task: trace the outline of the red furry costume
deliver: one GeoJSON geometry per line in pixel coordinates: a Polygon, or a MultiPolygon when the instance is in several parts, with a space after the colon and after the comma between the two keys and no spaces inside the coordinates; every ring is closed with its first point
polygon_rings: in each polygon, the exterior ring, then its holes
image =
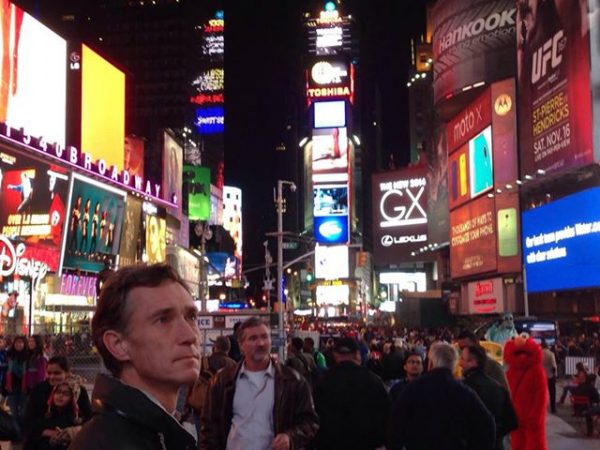
{"type": "Polygon", "coordinates": [[[547,450],[545,419],[548,399],[546,374],[542,366],[542,349],[533,339],[526,336],[518,336],[506,342],[504,349],[504,360],[508,366],[507,377],[515,410],[518,418],[519,427],[511,435],[511,442],[512,450],[547,450]]]}

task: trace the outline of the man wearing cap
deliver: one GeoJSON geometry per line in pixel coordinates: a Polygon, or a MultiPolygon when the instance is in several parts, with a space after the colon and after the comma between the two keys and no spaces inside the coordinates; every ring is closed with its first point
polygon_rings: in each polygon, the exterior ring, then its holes
{"type": "Polygon", "coordinates": [[[333,349],[335,365],[325,373],[315,388],[315,405],[321,421],[320,428],[315,441],[315,447],[321,450],[335,450],[339,449],[368,450],[379,448],[385,444],[389,409],[389,398],[384,385],[380,378],[365,367],[360,365],[361,358],[358,343],[352,338],[341,338],[336,343],[333,349]]]}
{"type": "Polygon", "coordinates": [[[315,412],[308,383],[295,370],[272,361],[270,356],[271,344],[270,329],[257,317],[251,317],[240,325],[237,336],[243,356],[242,361],[232,367],[224,368],[211,379],[211,386],[201,415],[200,450],[284,450],[304,448],[313,438],[318,428],[318,418],[315,412]]]}

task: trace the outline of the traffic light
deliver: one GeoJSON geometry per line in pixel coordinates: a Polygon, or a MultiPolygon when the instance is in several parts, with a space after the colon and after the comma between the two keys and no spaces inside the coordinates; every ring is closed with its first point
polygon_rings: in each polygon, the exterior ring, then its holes
{"type": "Polygon", "coordinates": [[[308,283],[312,283],[314,280],[314,275],[312,269],[313,268],[308,268],[306,273],[305,282],[308,283]]]}

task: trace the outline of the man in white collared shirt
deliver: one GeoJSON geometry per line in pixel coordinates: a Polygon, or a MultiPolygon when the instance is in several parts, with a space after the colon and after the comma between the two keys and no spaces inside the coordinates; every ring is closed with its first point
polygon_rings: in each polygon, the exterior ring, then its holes
{"type": "Polygon", "coordinates": [[[318,418],[315,412],[310,389],[306,381],[294,370],[272,361],[270,357],[271,344],[270,331],[259,318],[253,317],[246,320],[238,329],[238,337],[243,355],[243,360],[234,367],[223,369],[213,379],[201,421],[200,448],[204,450],[276,450],[301,449],[311,441],[318,428],[318,418]]]}

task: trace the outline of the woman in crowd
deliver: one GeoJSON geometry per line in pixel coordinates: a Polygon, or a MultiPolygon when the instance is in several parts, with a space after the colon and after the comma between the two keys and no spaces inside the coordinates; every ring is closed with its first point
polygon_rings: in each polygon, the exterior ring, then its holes
{"type": "Polygon", "coordinates": [[[66,450],[74,437],[81,427],[82,420],[79,414],[78,401],[81,391],[81,386],[77,377],[71,376],[57,384],[52,389],[45,414],[35,425],[30,431],[26,448],[32,450],[66,450]]]}
{"type": "Polygon", "coordinates": [[[30,391],[38,384],[44,381],[46,377],[47,360],[44,354],[44,348],[42,339],[40,335],[31,335],[28,340],[28,346],[29,352],[27,364],[27,369],[25,377],[25,384],[26,392],[30,391]]]}
{"type": "MultiPolygon", "coordinates": [[[[46,380],[39,384],[31,391],[26,405],[24,418],[25,436],[24,450],[28,450],[36,447],[30,447],[30,438],[34,430],[40,430],[40,424],[44,421],[51,394],[54,388],[72,377],[68,360],[63,356],[53,356],[48,362],[46,370],[47,376],[46,380]]],[[[80,386],[77,402],[78,415],[82,422],[87,421],[91,416],[91,408],[89,396],[84,386],[80,386]]]]}
{"type": "Polygon", "coordinates": [[[28,355],[26,340],[24,336],[16,336],[8,352],[8,366],[5,383],[5,389],[7,394],[7,398],[11,413],[21,428],[23,424],[23,417],[26,398],[25,378],[26,374],[28,355]]]}

